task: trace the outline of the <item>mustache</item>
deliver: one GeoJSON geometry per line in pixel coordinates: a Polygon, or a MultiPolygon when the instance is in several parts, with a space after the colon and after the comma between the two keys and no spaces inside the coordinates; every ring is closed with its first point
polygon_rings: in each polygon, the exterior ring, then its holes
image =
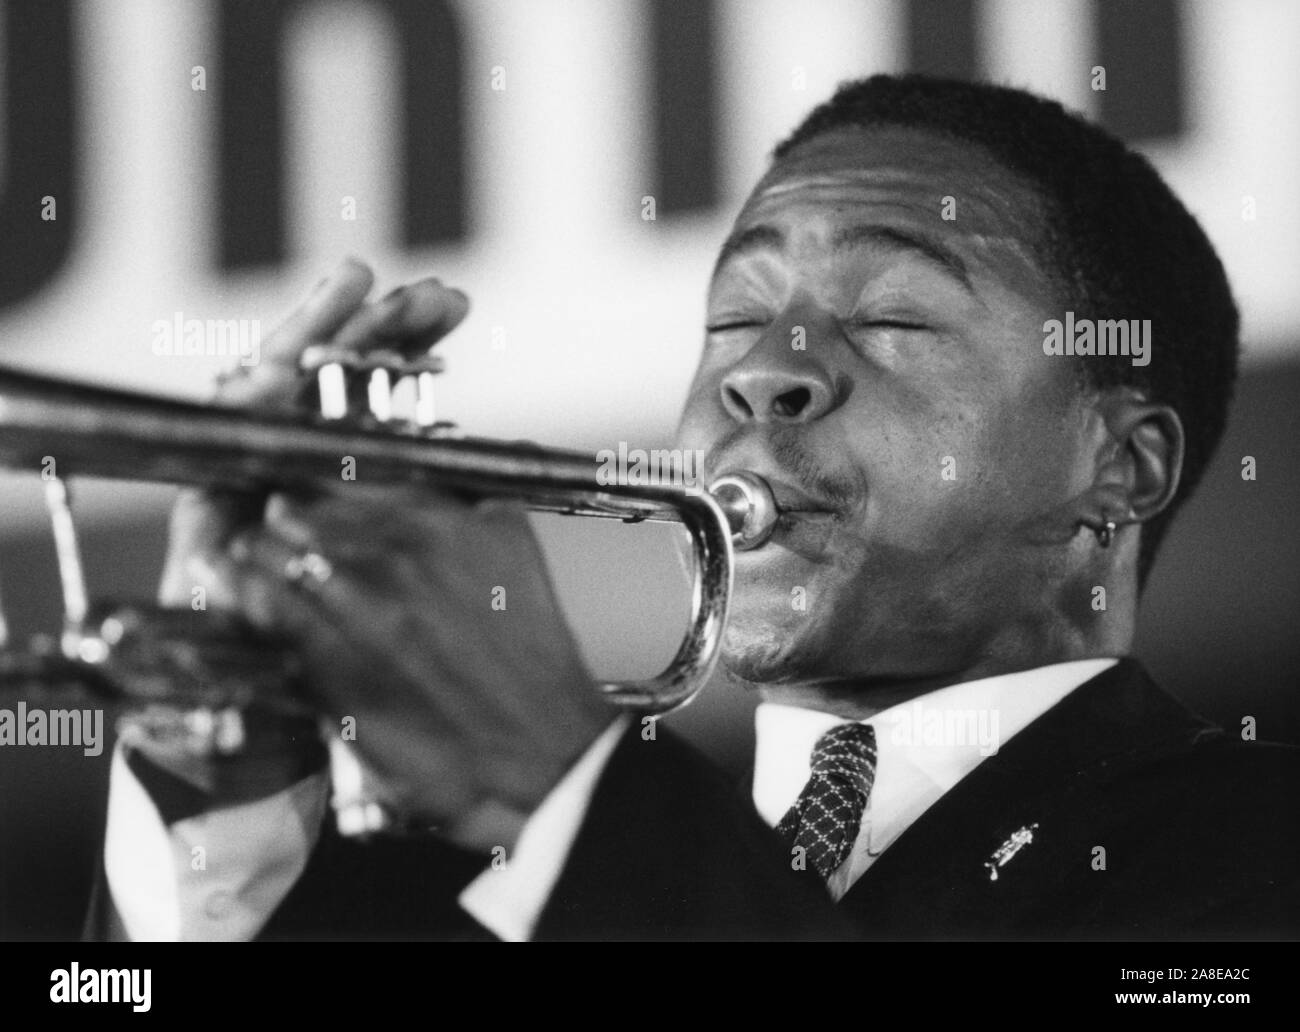
{"type": "MultiPolygon", "coordinates": [[[[798,431],[780,429],[773,432],[759,442],[759,448],[769,454],[780,472],[794,484],[800,486],[835,508],[845,508],[858,501],[862,493],[860,478],[830,471],[817,459],[800,438],[798,431]]],[[[740,445],[740,439],[747,432],[739,428],[723,440],[715,452],[711,453],[725,459],[732,451],[753,452],[753,447],[745,448],[740,445]]],[[[716,475],[732,467],[725,464],[716,465],[710,460],[710,475],[716,475]]]]}

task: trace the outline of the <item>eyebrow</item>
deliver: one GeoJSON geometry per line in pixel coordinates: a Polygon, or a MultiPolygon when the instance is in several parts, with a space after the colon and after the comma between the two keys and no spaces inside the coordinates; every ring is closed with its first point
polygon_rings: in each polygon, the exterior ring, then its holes
{"type": "MultiPolygon", "coordinates": [[[[870,224],[858,224],[836,230],[831,239],[832,249],[838,253],[864,247],[872,247],[892,254],[905,254],[919,258],[956,280],[969,292],[974,292],[966,265],[960,256],[938,242],[905,230],[870,224]]],[[[715,274],[730,260],[762,250],[782,251],[786,244],[786,233],[774,226],[762,224],[733,235],[724,242],[714,269],[715,274]]]]}

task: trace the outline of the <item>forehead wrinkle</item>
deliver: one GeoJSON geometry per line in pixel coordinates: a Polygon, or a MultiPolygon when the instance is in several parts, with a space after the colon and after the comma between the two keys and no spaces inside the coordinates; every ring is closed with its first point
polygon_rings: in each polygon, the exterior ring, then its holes
{"type": "MultiPolygon", "coordinates": [[[[920,260],[959,285],[969,294],[978,297],[968,264],[961,255],[930,234],[894,223],[860,222],[832,229],[825,249],[812,242],[824,235],[810,227],[797,226],[794,232],[788,233],[779,226],[763,223],[733,233],[724,244],[715,266],[714,277],[729,260],[766,251],[779,255],[798,253],[811,244],[816,249],[841,254],[861,250],[887,256],[902,256],[920,260]]],[[[981,236],[978,242],[985,247],[993,241],[981,236]]]]}
{"type": "MultiPolygon", "coordinates": [[[[963,172],[945,177],[945,182],[917,183],[916,170],[901,167],[896,169],[846,170],[843,175],[802,176],[779,179],[765,187],[761,185],[746,203],[741,216],[761,217],[771,203],[786,200],[789,194],[806,194],[806,203],[818,205],[851,206],[857,205],[896,208],[927,221],[939,220],[942,200],[951,195],[961,207],[957,220],[941,222],[945,234],[964,236],[975,234],[990,237],[998,235],[987,230],[1018,225],[1025,221],[1024,200],[1003,196],[978,182],[968,183],[955,181],[963,172]],[[916,193],[918,187],[925,191],[921,198],[916,193]]],[[[1036,224],[1019,228],[1037,230],[1036,224]]]]}
{"type": "Polygon", "coordinates": [[[862,247],[879,250],[887,253],[904,254],[919,258],[959,282],[969,293],[974,291],[966,264],[959,255],[942,244],[923,235],[889,225],[869,224],[856,224],[835,229],[830,241],[832,250],[842,252],[862,247]]]}
{"type": "Polygon", "coordinates": [[[725,263],[733,258],[760,250],[784,251],[786,244],[786,235],[779,227],[768,224],[760,224],[732,234],[724,242],[714,266],[714,276],[725,263]]]}
{"type": "MultiPolygon", "coordinates": [[[[1023,294],[1042,273],[1042,260],[1037,242],[1024,236],[1034,228],[1023,225],[1025,214],[1010,206],[1009,198],[981,196],[975,192],[960,195],[961,213],[956,221],[940,221],[937,207],[884,189],[877,195],[856,198],[815,196],[845,185],[845,177],[818,176],[815,181],[804,177],[786,187],[810,191],[809,204],[837,216],[856,204],[876,210],[860,215],[861,224],[880,228],[878,245],[900,251],[886,236],[920,238],[957,260],[944,270],[950,275],[957,274],[958,265],[966,271],[965,287],[987,307],[974,285],[1001,258],[1021,269],[1002,284],[1013,293],[1023,294]],[[934,232],[924,231],[926,226],[933,226],[934,232]]],[[[736,229],[727,243],[734,244],[751,235],[748,247],[724,248],[714,269],[715,277],[726,258],[767,248],[776,253],[790,253],[801,249],[820,235],[813,223],[818,220],[797,219],[785,206],[774,212],[764,212],[765,202],[781,203],[767,191],[752,196],[738,222],[768,217],[776,220],[736,229]],[[793,223],[783,229],[779,222],[793,223]]],[[[852,178],[869,178],[863,173],[852,178]]],[[[884,186],[874,179],[871,185],[884,186]]]]}
{"type": "Polygon", "coordinates": [[[993,173],[1006,171],[981,153],[920,137],[923,147],[909,145],[906,159],[874,153],[861,146],[863,137],[856,132],[838,140],[834,134],[808,144],[770,167],[747,201],[732,234],[714,266],[715,277],[728,259],[750,250],[733,246],[761,226],[771,226],[749,238],[756,250],[761,241],[776,253],[789,253],[814,241],[802,239],[807,231],[816,237],[816,227],[798,218],[789,206],[806,203],[833,218],[845,218],[854,206],[862,209],[856,221],[871,222],[940,242],[940,247],[962,257],[970,287],[1003,262],[1011,263],[994,277],[1013,293],[1039,293],[1037,281],[1043,276],[1041,246],[1043,211],[1038,193],[1014,175],[1004,184],[993,173]],[[940,222],[942,197],[955,196],[959,207],[957,220],[940,222]]]}

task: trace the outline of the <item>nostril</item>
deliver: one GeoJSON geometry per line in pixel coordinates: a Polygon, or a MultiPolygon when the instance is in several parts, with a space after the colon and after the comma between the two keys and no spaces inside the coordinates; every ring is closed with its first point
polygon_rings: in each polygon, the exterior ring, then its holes
{"type": "Polygon", "coordinates": [[[800,387],[785,392],[777,396],[773,401],[773,414],[786,418],[797,417],[807,408],[811,400],[811,391],[805,387],[800,387]]]}
{"type": "Polygon", "coordinates": [[[743,395],[733,387],[725,387],[725,396],[733,408],[745,418],[751,418],[753,415],[753,410],[743,395]]]}

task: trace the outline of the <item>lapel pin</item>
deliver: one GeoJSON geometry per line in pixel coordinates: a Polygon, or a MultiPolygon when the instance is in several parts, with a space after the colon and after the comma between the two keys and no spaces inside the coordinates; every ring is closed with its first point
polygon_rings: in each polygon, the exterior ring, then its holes
{"type": "Polygon", "coordinates": [[[989,860],[985,861],[984,866],[988,872],[990,881],[997,881],[999,876],[999,869],[1006,865],[1023,847],[1032,843],[1034,839],[1034,831],[1040,826],[1036,822],[1027,826],[1023,826],[1014,832],[994,851],[989,860]]]}

